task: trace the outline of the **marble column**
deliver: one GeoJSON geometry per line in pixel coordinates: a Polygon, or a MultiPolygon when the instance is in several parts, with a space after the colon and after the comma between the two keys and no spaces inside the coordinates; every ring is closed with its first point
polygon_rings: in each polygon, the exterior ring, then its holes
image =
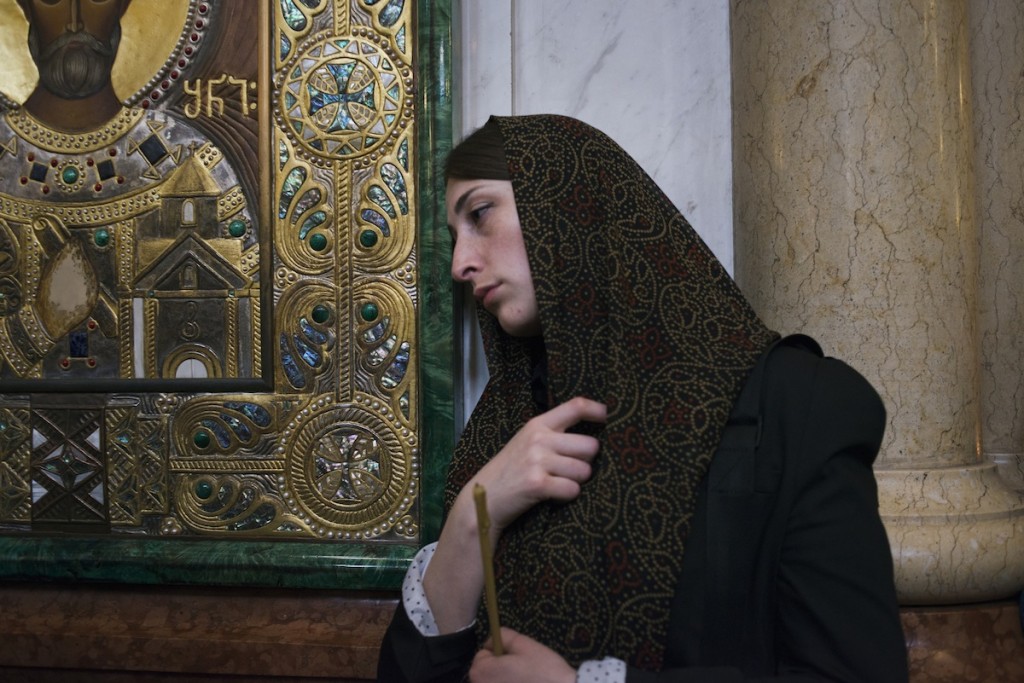
{"type": "MultiPolygon", "coordinates": [[[[803,331],[817,337],[829,354],[846,359],[871,381],[885,400],[890,422],[876,469],[882,513],[893,549],[900,599],[907,605],[968,603],[1007,598],[1024,587],[1024,494],[1014,491],[981,455],[979,298],[988,294],[979,285],[979,227],[967,3],[962,0],[866,0],[791,2],[732,0],[736,279],[769,324],[783,333],[803,331]]],[[[1018,396],[1010,411],[1024,409],[1024,396],[1018,396]]]]}
{"type": "Polygon", "coordinates": [[[984,454],[997,464],[1012,486],[1024,490],[1024,335],[1024,247],[1024,11],[1024,3],[1001,0],[977,0],[969,4],[976,146],[977,212],[980,231],[980,296],[982,441],[984,454]]]}

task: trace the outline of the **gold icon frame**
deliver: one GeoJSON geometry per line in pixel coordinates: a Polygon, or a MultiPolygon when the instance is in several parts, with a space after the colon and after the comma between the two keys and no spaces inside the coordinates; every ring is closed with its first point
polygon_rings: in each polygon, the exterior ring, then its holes
{"type": "MultiPolygon", "coordinates": [[[[176,115],[204,122],[222,112],[258,119],[256,190],[215,192],[202,172],[217,165],[218,145],[184,147],[171,172],[150,178],[166,191],[138,198],[111,223],[97,201],[32,201],[33,220],[7,220],[8,243],[21,247],[20,287],[39,298],[38,274],[53,257],[33,234],[54,234],[58,243],[88,233],[87,247],[134,263],[130,277],[115,269],[124,298],[111,303],[119,332],[136,325],[135,346],[120,340],[115,374],[92,381],[29,365],[0,378],[0,552],[2,577],[373,588],[396,585],[413,552],[439,532],[440,485],[453,438],[451,289],[438,162],[450,146],[450,4],[423,0],[305,0],[258,3],[257,74],[203,72],[204,78],[169,77],[192,35],[212,43],[213,18],[248,0],[188,0],[186,25],[166,68],[128,100],[130,111],[155,111],[177,97],[176,115]],[[239,286],[204,290],[227,309],[223,350],[186,343],[191,329],[203,327],[196,285],[208,273],[237,274],[239,286]],[[216,196],[218,234],[207,239],[194,230],[131,241],[143,219],[157,211],[149,201],[194,219],[216,196]],[[231,245],[226,236],[245,201],[260,235],[252,244],[231,245]],[[240,334],[236,320],[250,320],[249,373],[239,371],[240,334]],[[174,369],[188,366],[206,376],[199,380],[167,377],[174,369]],[[181,337],[170,351],[159,346],[169,326],[181,337]],[[37,266],[25,269],[26,252],[34,252],[37,266]],[[102,229],[114,245],[97,247],[102,229]],[[159,289],[173,273],[178,288],[159,289]]],[[[92,169],[78,140],[50,131],[43,143],[68,175],[53,181],[51,197],[83,190],[57,183],[92,169]]],[[[27,201],[0,199],[0,218],[27,201]]]]}

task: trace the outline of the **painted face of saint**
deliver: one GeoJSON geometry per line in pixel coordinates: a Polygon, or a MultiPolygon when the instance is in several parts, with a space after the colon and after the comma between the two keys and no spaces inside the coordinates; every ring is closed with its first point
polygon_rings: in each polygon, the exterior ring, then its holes
{"type": "Polygon", "coordinates": [[[452,261],[452,276],[456,281],[470,284],[475,298],[497,319],[503,330],[514,336],[533,336],[542,333],[537,301],[512,187],[510,181],[450,179],[448,183],[446,197],[448,223],[454,242],[452,261]]]}
{"type": "Polygon", "coordinates": [[[30,50],[39,70],[41,85],[54,94],[67,99],[85,98],[98,92],[108,84],[120,36],[120,18],[129,3],[125,0],[20,0],[30,23],[29,44],[30,50]]]}

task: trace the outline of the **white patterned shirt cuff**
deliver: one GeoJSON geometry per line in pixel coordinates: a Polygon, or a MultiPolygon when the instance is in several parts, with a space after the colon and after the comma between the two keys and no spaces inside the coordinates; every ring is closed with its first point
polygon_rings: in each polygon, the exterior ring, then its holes
{"type": "Polygon", "coordinates": [[[621,660],[609,657],[602,660],[589,660],[582,663],[578,670],[576,679],[577,683],[626,683],[626,664],[621,660]]]}
{"type": "MultiPolygon", "coordinates": [[[[440,635],[438,628],[423,587],[423,577],[436,549],[437,542],[425,546],[415,555],[403,581],[403,605],[412,623],[422,635],[427,637],[440,635]]],[[[626,683],[626,666],[623,661],[612,658],[606,658],[602,660],[592,660],[583,662],[577,673],[577,683],[626,683]]],[[[474,625],[475,621],[464,627],[468,629],[474,625]]]]}
{"type": "MultiPolygon", "coordinates": [[[[435,542],[422,547],[414,557],[412,563],[404,577],[402,590],[404,607],[409,618],[421,635],[426,636],[436,636],[441,635],[438,628],[423,587],[423,577],[436,549],[437,543],[435,542]]],[[[463,630],[470,628],[475,624],[475,620],[462,629],[463,630]]]]}

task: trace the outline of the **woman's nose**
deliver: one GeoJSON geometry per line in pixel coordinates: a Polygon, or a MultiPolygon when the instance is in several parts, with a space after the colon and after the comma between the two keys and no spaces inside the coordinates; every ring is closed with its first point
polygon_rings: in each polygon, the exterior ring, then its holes
{"type": "Polygon", "coordinates": [[[464,240],[456,242],[453,249],[451,267],[451,274],[453,279],[460,282],[464,282],[468,281],[475,270],[474,259],[471,250],[464,240]]]}

